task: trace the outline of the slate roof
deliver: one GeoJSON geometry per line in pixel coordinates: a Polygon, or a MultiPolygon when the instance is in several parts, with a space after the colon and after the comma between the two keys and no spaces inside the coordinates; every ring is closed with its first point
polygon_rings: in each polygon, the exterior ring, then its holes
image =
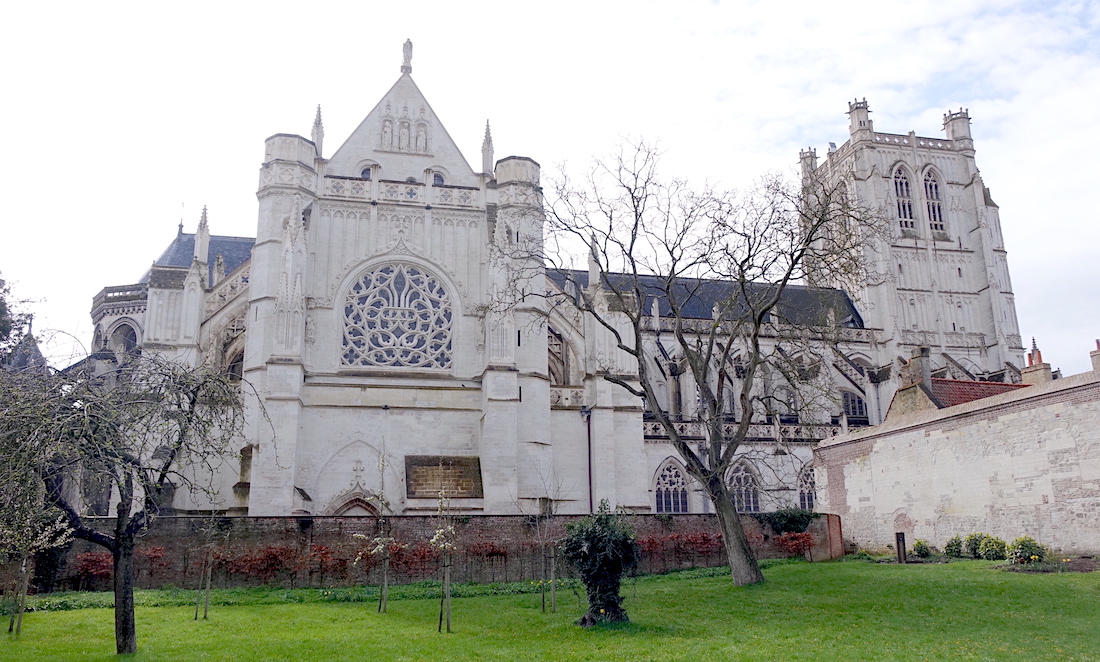
{"type": "MultiPolygon", "coordinates": [[[[229,274],[250,259],[252,247],[255,243],[255,238],[211,235],[210,239],[208,264],[209,270],[207,282],[213,282],[213,272],[216,255],[221,254],[225,263],[225,273],[229,274]]],[[[155,266],[180,267],[190,267],[193,261],[195,234],[179,233],[173,241],[155,262],[155,266]]],[[[139,282],[144,283],[148,282],[150,274],[146,272],[139,282]]]]}
{"type": "MultiPolygon", "coordinates": [[[[798,325],[830,325],[830,310],[833,314],[833,320],[851,328],[864,328],[864,323],[855,305],[843,290],[828,288],[820,288],[790,284],[784,290],[772,317],[798,325]]],[[[738,284],[730,281],[686,278],[677,279],[671,294],[679,304],[683,318],[711,319],[715,302],[728,302],[738,297],[742,311],[748,310],[738,289],[738,284]]],[[[641,275],[638,280],[646,297],[643,311],[650,312],[654,298],[657,302],[661,316],[672,316],[671,303],[665,294],[663,280],[656,276],[641,275]]],[[[548,269],[547,274],[563,291],[570,280],[582,289],[588,286],[588,271],[548,269]]],[[[775,286],[767,283],[749,283],[747,290],[750,299],[759,300],[768,296],[775,286]]],[[[625,274],[612,273],[604,275],[605,282],[623,288],[629,287],[631,277],[625,274]]]]}
{"type": "Polygon", "coordinates": [[[992,382],[972,381],[932,378],[931,390],[934,397],[942,407],[948,407],[969,402],[1022,388],[1027,388],[1028,384],[1015,384],[1000,382],[992,382]]]}

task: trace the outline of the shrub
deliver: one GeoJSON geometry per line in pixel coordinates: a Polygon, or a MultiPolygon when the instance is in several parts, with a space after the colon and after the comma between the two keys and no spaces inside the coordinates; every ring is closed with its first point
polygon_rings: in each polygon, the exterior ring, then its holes
{"type": "Polygon", "coordinates": [[[788,532],[776,537],[775,542],[778,547],[788,555],[803,555],[807,550],[811,549],[814,543],[814,538],[812,534],[808,533],[800,533],[788,532]]]}
{"type": "Polygon", "coordinates": [[[966,555],[976,559],[981,558],[980,550],[980,546],[983,540],[989,537],[987,534],[978,532],[969,534],[965,540],[965,547],[966,555]]]}
{"type": "Polygon", "coordinates": [[[767,513],[760,513],[752,515],[759,521],[771,527],[775,534],[780,535],[787,533],[800,533],[805,532],[811,521],[820,515],[811,511],[798,508],[789,508],[767,513]]]}
{"type": "Polygon", "coordinates": [[[932,554],[932,549],[926,541],[921,539],[916,539],[913,544],[912,550],[915,555],[921,558],[929,558],[932,554]]]}
{"type": "Polygon", "coordinates": [[[1014,563],[1020,564],[1025,563],[1038,563],[1043,561],[1047,556],[1045,548],[1031,537],[1019,537],[1010,544],[1007,549],[1007,556],[1014,563]]]}
{"type": "Polygon", "coordinates": [[[113,573],[113,558],[111,553],[107,552],[88,552],[77,555],[76,574],[87,579],[105,579],[111,577],[113,573]]]}
{"type": "Polygon", "coordinates": [[[982,559],[989,560],[1004,560],[1006,557],[1006,544],[1004,540],[991,536],[986,536],[979,545],[979,553],[982,559]]]}
{"type": "Polygon", "coordinates": [[[963,555],[963,541],[961,537],[956,535],[947,541],[944,548],[945,555],[951,558],[961,558],[963,555]]]}
{"type": "Polygon", "coordinates": [[[596,514],[567,526],[567,534],[560,546],[562,557],[576,568],[585,586],[589,604],[588,611],[577,624],[584,626],[591,626],[600,623],[630,620],[621,605],[620,587],[623,574],[635,568],[640,558],[640,549],[631,526],[625,519],[611,512],[608,502],[603,499],[596,514]]]}

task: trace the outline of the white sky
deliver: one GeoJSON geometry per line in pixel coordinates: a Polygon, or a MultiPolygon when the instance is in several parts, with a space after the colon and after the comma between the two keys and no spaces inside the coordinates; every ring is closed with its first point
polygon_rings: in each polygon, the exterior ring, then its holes
{"type": "MultiPolygon", "coordinates": [[[[55,328],[91,342],[90,300],[103,286],[135,283],[174,237],[180,219],[192,233],[206,204],[213,234],[255,236],[257,174],[266,136],[279,132],[309,134],[316,105],[322,104],[329,157],[398,77],[404,39],[414,40],[413,76],[476,171],[485,121],[491,119],[497,156],[531,156],[549,170],[562,163],[580,168],[627,136],[660,140],[666,174],[738,188],[768,169],[794,172],[799,149],[847,140],[847,101],[867,97],[877,131],[939,136],[945,110],[969,107],[981,174],[999,203],[1022,334],[1036,337],[1047,361],[1071,374],[1089,369],[1088,353],[1099,336],[1100,223],[1094,199],[1100,140],[1100,3],[957,0],[915,2],[574,2],[359,2],[13,3],[4,10],[2,125],[8,133],[0,177],[5,206],[0,234],[0,272],[20,298],[32,299],[36,333],[55,328]]],[[[47,353],[59,366],[66,363],[72,347],[55,339],[47,353]]]]}

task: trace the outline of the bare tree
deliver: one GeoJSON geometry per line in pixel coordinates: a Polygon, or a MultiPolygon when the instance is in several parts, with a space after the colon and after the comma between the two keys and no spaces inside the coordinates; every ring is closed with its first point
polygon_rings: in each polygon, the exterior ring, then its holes
{"type": "Polygon", "coordinates": [[[20,407],[31,413],[17,421],[3,418],[3,433],[18,436],[38,452],[34,471],[47,503],[59,511],[75,537],[106,547],[113,555],[116,647],[119,654],[136,652],[133,555],[137,537],[161,510],[169,507],[177,490],[213,495],[212,481],[241,431],[241,387],[220,371],[204,366],[195,368],[155,357],[136,357],[97,375],[82,370],[40,375],[24,381],[15,396],[20,407]],[[87,505],[109,498],[112,531],[106,532],[86,522],[87,505]]]}
{"type": "Polygon", "coordinates": [[[796,186],[773,174],[742,195],[708,188],[693,190],[684,182],[659,176],[657,149],[643,143],[626,147],[610,162],[598,162],[579,186],[565,176],[550,186],[545,207],[531,208],[530,214],[546,214],[546,239],[499,248],[510,266],[530,269],[521,252],[538,253],[555,285],[548,296],[551,306],[575,306],[591,317],[605,340],[591,337],[603,377],[645,401],[648,415],[657,421],[716,510],[735,584],[744,585],[764,580],[740,524],[735,497],[728,482],[731,467],[742,457],[751,427],[786,410],[799,410],[807,417],[827,417],[831,407],[829,363],[823,358],[834,349],[844,326],[854,324],[852,303],[842,290],[800,284],[823,283],[857,292],[866,278],[862,246],[883,229],[879,215],[848,198],[842,187],[809,178],[796,186]],[[685,420],[701,429],[702,443],[684,438],[685,420]],[[588,253],[588,270],[568,270],[575,255],[588,253]],[[677,385],[666,394],[659,386],[674,377],[677,385]],[[689,386],[694,386],[694,402],[683,394],[689,386]]]}

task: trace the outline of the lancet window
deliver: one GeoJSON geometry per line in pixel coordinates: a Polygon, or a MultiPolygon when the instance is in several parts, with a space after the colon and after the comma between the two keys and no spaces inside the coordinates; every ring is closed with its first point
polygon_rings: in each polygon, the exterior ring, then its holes
{"type": "Polygon", "coordinates": [[[688,494],[686,477],[680,468],[670,462],[664,468],[658,476],[656,484],[656,507],[658,513],[688,513],[688,494]]]}
{"type": "Polygon", "coordinates": [[[924,178],[924,186],[926,206],[931,231],[945,231],[945,225],[943,217],[942,202],[939,183],[933,172],[929,171],[924,178]]]}
{"type": "Polygon", "coordinates": [[[548,359],[548,369],[551,385],[569,385],[569,380],[567,346],[562,336],[548,326],[547,333],[548,359]]]}
{"type": "Polygon", "coordinates": [[[344,304],[344,334],[342,348],[343,365],[393,368],[448,369],[452,366],[452,307],[449,295],[439,278],[415,265],[397,263],[381,265],[363,274],[351,287],[344,304]]]}
{"type": "Polygon", "coordinates": [[[869,424],[867,405],[861,397],[854,393],[845,390],[842,394],[842,406],[849,425],[865,425],[869,424]]]}
{"type": "Polygon", "coordinates": [[[799,507],[805,510],[813,510],[816,502],[816,492],[813,466],[806,466],[800,473],[798,481],[799,501],[799,507]]]}
{"type": "Polygon", "coordinates": [[[904,170],[900,167],[895,171],[894,178],[894,184],[897,213],[899,224],[902,229],[914,229],[914,220],[911,188],[909,179],[904,170]]]}
{"type": "Polygon", "coordinates": [[[749,513],[760,512],[760,495],[759,484],[756,476],[744,462],[740,462],[731,469],[729,476],[729,485],[731,497],[738,512],[749,513]]]}

